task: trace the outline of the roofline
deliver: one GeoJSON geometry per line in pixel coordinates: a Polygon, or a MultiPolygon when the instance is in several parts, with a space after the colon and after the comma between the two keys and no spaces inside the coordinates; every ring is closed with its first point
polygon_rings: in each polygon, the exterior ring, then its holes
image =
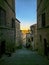
{"type": "Polygon", "coordinates": [[[33,27],[38,24],[34,24],[29,27],[33,27]]]}
{"type": "Polygon", "coordinates": [[[16,19],[20,24],[20,22],[16,17],[16,19]]]}

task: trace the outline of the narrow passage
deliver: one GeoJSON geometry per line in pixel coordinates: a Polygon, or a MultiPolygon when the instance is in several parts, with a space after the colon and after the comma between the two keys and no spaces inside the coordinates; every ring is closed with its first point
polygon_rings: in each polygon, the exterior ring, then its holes
{"type": "Polygon", "coordinates": [[[35,52],[33,52],[24,48],[22,49],[16,50],[16,52],[11,55],[13,56],[9,57],[5,56],[5,58],[1,60],[0,61],[0,65],[49,65],[49,61],[45,58],[39,55],[35,52]]]}

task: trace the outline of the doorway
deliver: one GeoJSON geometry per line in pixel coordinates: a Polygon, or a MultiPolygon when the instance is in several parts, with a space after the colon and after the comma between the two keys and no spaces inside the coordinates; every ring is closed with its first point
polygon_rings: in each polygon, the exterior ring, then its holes
{"type": "Polygon", "coordinates": [[[0,45],[1,50],[1,54],[2,56],[5,52],[5,40],[3,41],[1,41],[1,47],[0,45]]]}
{"type": "Polygon", "coordinates": [[[47,48],[47,41],[48,40],[44,39],[44,55],[48,56],[46,55],[48,55],[47,48]]]}

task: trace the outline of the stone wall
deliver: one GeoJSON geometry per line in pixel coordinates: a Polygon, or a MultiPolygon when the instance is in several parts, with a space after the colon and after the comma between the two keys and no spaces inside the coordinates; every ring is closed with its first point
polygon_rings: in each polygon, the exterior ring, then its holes
{"type": "MultiPolygon", "coordinates": [[[[6,18],[6,25],[4,24],[4,25],[0,25],[0,46],[1,46],[1,43],[2,41],[5,40],[5,46],[6,46],[6,50],[5,50],[6,52],[12,52],[15,45],[15,35],[16,33],[15,33],[15,10],[13,9],[12,0],[4,0],[4,1],[3,0],[0,0],[0,8],[2,8],[5,11],[6,15],[5,18],[6,18]],[[12,21],[13,21],[13,24],[12,24],[12,21]],[[12,25],[14,26],[12,27],[12,25]],[[13,20],[12,20],[13,19],[13,20]],[[14,25],[13,25],[14,24],[14,25]]],[[[15,0],[14,1],[15,1],[15,0]]],[[[14,3],[15,4],[15,3],[14,3]]],[[[0,9],[1,10],[1,9],[0,9]]],[[[2,14],[3,15],[3,14],[2,14]]],[[[5,21],[4,21],[5,22],[5,21]]],[[[3,23],[3,22],[2,22],[3,23]]]]}
{"type": "MultiPolygon", "coordinates": [[[[38,40],[38,48],[39,54],[45,55],[44,54],[45,49],[44,44],[44,38],[46,41],[46,47],[48,43],[48,47],[49,45],[49,3],[48,5],[49,1],[49,0],[39,0],[40,2],[38,3],[40,3],[37,8],[37,28],[38,32],[37,30],[38,34],[38,38],[37,36],[38,40]],[[42,27],[41,23],[42,25],[42,18],[41,18],[43,13],[45,13],[45,25],[46,26],[42,27]]],[[[37,0],[37,4],[38,2],[38,0],[37,0]]]]}

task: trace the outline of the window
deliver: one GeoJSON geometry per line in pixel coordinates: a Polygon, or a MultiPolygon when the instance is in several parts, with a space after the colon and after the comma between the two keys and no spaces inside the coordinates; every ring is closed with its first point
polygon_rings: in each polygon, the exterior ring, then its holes
{"type": "Polygon", "coordinates": [[[40,34],[40,41],[42,41],[42,36],[40,34]]]}
{"type": "Polygon", "coordinates": [[[42,27],[45,27],[45,13],[43,13],[42,16],[42,27]]]}
{"type": "Polygon", "coordinates": [[[31,37],[31,41],[33,41],[33,37],[31,37]]]}
{"type": "Polygon", "coordinates": [[[12,19],[12,28],[15,28],[15,22],[13,18],[12,19]]]}
{"type": "Polygon", "coordinates": [[[0,26],[5,26],[6,24],[6,13],[1,7],[0,9],[0,26]]]}
{"type": "Polygon", "coordinates": [[[12,0],[12,7],[15,11],[15,0],[12,0]]]}
{"type": "Polygon", "coordinates": [[[31,32],[33,35],[33,28],[31,28],[31,32]]]}
{"type": "Polygon", "coordinates": [[[28,39],[28,42],[30,42],[30,39],[28,39]]]}

